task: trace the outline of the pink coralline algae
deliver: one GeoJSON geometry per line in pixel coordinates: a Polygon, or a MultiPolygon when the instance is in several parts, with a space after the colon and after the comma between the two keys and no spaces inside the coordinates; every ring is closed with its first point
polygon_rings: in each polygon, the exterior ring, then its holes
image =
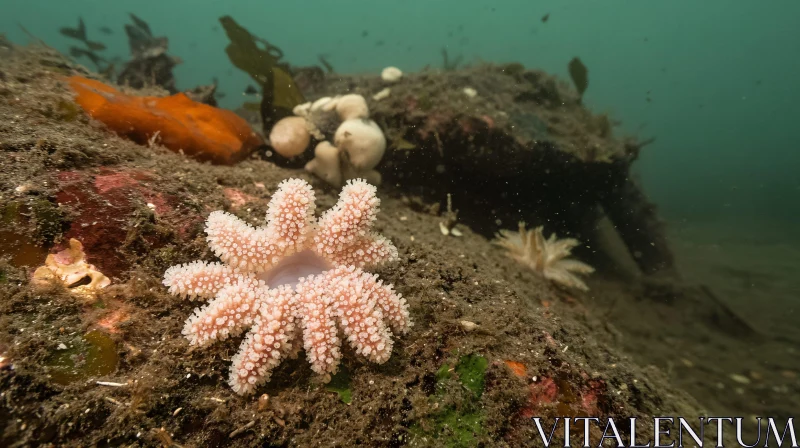
{"type": "Polygon", "coordinates": [[[266,227],[254,228],[229,213],[218,211],[208,217],[206,229],[208,244],[223,263],[198,261],[169,268],[164,275],[164,283],[172,294],[195,299],[214,299],[187,320],[183,333],[192,345],[203,346],[250,329],[233,361],[228,383],[239,394],[250,394],[261,384],[269,380],[272,370],[286,357],[296,356],[301,348],[298,340],[302,334],[303,347],[313,371],[326,379],[336,372],[341,358],[341,333],[357,352],[373,362],[382,363],[389,359],[393,345],[392,333],[406,333],[412,325],[406,301],[388,285],[364,270],[395,259],[398,251],[389,240],[371,230],[380,205],[375,188],[362,180],[351,180],[343,189],[336,205],[321,216],[318,222],[314,221],[315,197],[312,187],[303,180],[289,179],[282,182],[269,203],[266,227]]]}

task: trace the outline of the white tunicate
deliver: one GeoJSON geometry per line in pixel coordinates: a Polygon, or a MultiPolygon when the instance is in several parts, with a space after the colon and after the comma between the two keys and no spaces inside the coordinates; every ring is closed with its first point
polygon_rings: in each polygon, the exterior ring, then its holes
{"type": "Polygon", "coordinates": [[[402,78],[403,74],[401,70],[397,67],[390,66],[382,70],[381,76],[382,80],[389,83],[393,83],[397,82],[402,78]]]}
{"type": "Polygon", "coordinates": [[[334,145],[341,150],[346,152],[349,159],[352,165],[359,170],[369,170],[374,168],[381,160],[386,148],[386,140],[384,134],[374,121],[365,119],[353,119],[344,121],[337,130],[334,137],[334,145]]]}

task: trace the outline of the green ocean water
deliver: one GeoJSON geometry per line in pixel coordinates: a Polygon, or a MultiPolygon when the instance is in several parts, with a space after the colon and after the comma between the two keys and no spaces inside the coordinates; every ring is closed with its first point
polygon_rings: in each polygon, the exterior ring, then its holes
{"type": "Polygon", "coordinates": [[[3,0],[0,4],[0,29],[16,43],[28,40],[17,24],[65,53],[72,43],[58,33],[59,27],[76,25],[79,16],[86,21],[90,37],[109,45],[106,55],[128,56],[123,26],[131,11],[149,22],[155,34],[169,37],[171,53],[184,60],[175,70],[179,89],[209,83],[216,77],[225,96],[222,106],[237,107],[249,78],[231,66],[224,53],[225,37],[216,19],[229,14],[243,25],[281,48],[289,62],[296,65],[316,64],[321,54],[341,73],[376,72],[391,64],[408,71],[441,66],[443,47],[451,57],[463,56],[464,62],[516,62],[567,77],[567,62],[578,55],[589,69],[590,83],[585,103],[596,111],[607,111],[622,122],[620,132],[658,139],[645,149],[637,169],[648,194],[658,203],[664,216],[672,220],[763,220],[789,225],[800,217],[800,154],[797,144],[800,139],[800,90],[797,86],[800,58],[799,2],[786,0],[769,2],[739,1],[485,1],[314,1],[278,2],[256,1],[102,1],[3,0]],[[103,25],[113,30],[112,36],[98,31],[103,25]]]}

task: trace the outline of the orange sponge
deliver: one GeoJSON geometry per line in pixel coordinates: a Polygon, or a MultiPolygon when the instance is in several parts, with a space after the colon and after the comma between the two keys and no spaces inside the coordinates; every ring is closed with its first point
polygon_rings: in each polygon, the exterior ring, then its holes
{"type": "Polygon", "coordinates": [[[263,143],[261,137],[253,131],[247,122],[230,111],[217,108],[193,101],[182,93],[166,97],[147,97],[129,96],[104,83],[78,76],[72,76],[67,80],[76,94],[76,102],[93,118],[103,123],[111,130],[140,144],[145,144],[157,134],[156,142],[174,151],[180,151],[199,160],[225,164],[233,163],[245,157],[255,148],[263,143]]]}

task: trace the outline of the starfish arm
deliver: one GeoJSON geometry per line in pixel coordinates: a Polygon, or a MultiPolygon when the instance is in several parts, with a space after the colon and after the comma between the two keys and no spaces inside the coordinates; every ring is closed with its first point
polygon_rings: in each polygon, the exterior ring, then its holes
{"type": "Polygon", "coordinates": [[[372,268],[397,259],[398,253],[396,247],[386,238],[376,233],[370,233],[356,240],[351,244],[347,246],[339,247],[331,251],[318,251],[319,254],[335,266],[354,266],[358,268],[372,268]]]}
{"type": "Polygon", "coordinates": [[[407,333],[414,324],[411,320],[407,302],[400,294],[395,292],[390,284],[383,284],[380,280],[376,280],[376,286],[372,293],[376,299],[376,305],[381,311],[393,332],[401,334],[407,333]]]}
{"type": "Polygon", "coordinates": [[[341,342],[337,334],[334,312],[331,308],[328,291],[329,287],[326,274],[321,274],[305,280],[297,285],[298,310],[302,315],[304,349],[308,360],[314,372],[323,376],[334,374],[337,370],[341,357],[341,342]]]}
{"type": "Polygon", "coordinates": [[[281,182],[270,200],[266,216],[268,232],[275,236],[282,241],[294,241],[298,244],[302,244],[310,231],[314,220],[314,214],[316,207],[315,194],[312,188],[306,181],[299,179],[288,179],[281,182]]]}
{"type": "Polygon", "coordinates": [[[359,239],[367,235],[375,220],[379,209],[380,200],[376,196],[376,191],[375,187],[360,179],[348,181],[341,193],[338,202],[320,218],[318,231],[315,237],[315,245],[319,254],[334,254],[346,249],[359,239]]]}
{"type": "Polygon", "coordinates": [[[261,305],[253,327],[241,344],[238,352],[233,358],[228,382],[235,392],[241,395],[251,394],[258,386],[270,379],[272,370],[289,354],[293,351],[294,341],[297,337],[296,314],[292,289],[287,287],[269,290],[267,298],[261,305]]]}
{"type": "Polygon", "coordinates": [[[268,294],[266,285],[252,278],[246,278],[238,281],[220,290],[216,298],[203,308],[196,309],[194,314],[188,318],[182,332],[189,340],[191,345],[205,346],[217,340],[223,340],[230,336],[238,334],[253,323],[258,313],[260,304],[268,294]]]}
{"type": "Polygon", "coordinates": [[[213,299],[222,288],[248,276],[231,267],[215,262],[210,263],[199,261],[170,267],[164,274],[163,284],[168,287],[170,294],[194,299],[213,299]]]}
{"type": "Polygon", "coordinates": [[[357,352],[373,362],[382,363],[390,358],[393,345],[391,333],[384,322],[384,316],[381,308],[378,304],[378,297],[386,291],[381,291],[382,285],[378,283],[376,276],[352,267],[341,267],[326,273],[327,281],[327,294],[331,295],[334,310],[341,324],[342,329],[350,344],[357,352]]]}
{"type": "Polygon", "coordinates": [[[298,179],[290,179],[281,183],[271,199],[267,214],[267,227],[255,228],[229,213],[217,211],[211,213],[207,221],[206,230],[209,246],[222,261],[232,267],[252,272],[262,272],[272,267],[285,257],[302,250],[313,227],[312,221],[315,208],[315,195],[309,184],[298,179]]]}

